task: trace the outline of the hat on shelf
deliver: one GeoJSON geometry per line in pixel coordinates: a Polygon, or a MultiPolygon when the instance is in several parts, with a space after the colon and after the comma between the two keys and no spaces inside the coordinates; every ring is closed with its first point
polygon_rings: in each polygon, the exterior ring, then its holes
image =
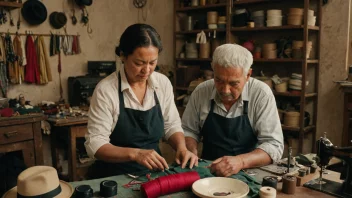
{"type": "Polygon", "coordinates": [[[55,28],[55,29],[59,29],[66,25],[67,21],[67,17],[66,17],[65,13],[61,12],[52,12],[49,17],[49,19],[51,26],[55,28]]]}
{"type": "Polygon", "coordinates": [[[92,5],[92,0],[75,0],[76,4],[79,6],[88,6],[92,5]]]}
{"type": "Polygon", "coordinates": [[[41,1],[37,0],[27,0],[23,5],[21,12],[24,19],[31,25],[38,25],[42,23],[46,20],[47,16],[47,10],[45,6],[41,1]]]}
{"type": "Polygon", "coordinates": [[[3,198],[31,197],[45,197],[66,198],[71,197],[73,193],[73,189],[71,185],[63,181],[59,180],[57,172],[53,167],[45,166],[34,166],[27,169],[20,173],[17,180],[17,186],[11,189],[4,194],[3,198]]]}

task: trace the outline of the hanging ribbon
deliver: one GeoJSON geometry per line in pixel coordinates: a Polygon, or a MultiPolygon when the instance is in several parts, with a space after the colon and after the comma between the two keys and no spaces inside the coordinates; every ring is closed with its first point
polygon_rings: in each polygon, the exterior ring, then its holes
{"type": "Polygon", "coordinates": [[[35,47],[32,36],[31,35],[27,35],[26,46],[26,52],[27,62],[25,74],[25,81],[29,83],[39,83],[40,81],[40,77],[38,69],[37,55],[35,47]]]}

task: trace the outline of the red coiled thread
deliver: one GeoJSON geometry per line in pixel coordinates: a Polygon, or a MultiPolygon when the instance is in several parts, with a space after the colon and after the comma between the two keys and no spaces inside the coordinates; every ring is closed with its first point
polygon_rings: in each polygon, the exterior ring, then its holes
{"type": "Polygon", "coordinates": [[[145,197],[150,198],[155,198],[164,195],[189,189],[195,181],[199,180],[200,178],[199,174],[195,171],[190,171],[192,172],[178,173],[160,177],[148,182],[141,185],[141,190],[145,197]]]}

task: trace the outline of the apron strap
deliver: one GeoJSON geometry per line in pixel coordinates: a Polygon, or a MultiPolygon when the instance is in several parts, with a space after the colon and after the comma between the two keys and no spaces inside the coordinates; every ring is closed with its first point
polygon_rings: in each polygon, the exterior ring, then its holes
{"type": "Polygon", "coordinates": [[[248,101],[243,101],[244,105],[243,111],[243,115],[247,115],[248,113],[248,101]]]}

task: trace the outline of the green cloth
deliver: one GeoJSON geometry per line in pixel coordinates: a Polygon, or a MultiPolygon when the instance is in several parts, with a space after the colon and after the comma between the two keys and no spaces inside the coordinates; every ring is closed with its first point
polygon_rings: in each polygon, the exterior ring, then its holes
{"type": "MultiPolygon", "coordinates": [[[[133,190],[133,188],[139,188],[139,184],[131,188],[125,188],[122,186],[133,180],[133,179],[125,175],[118,175],[114,176],[105,178],[90,180],[74,182],[69,182],[74,188],[80,185],[90,185],[95,193],[93,197],[99,197],[100,183],[105,180],[112,180],[118,182],[118,193],[117,197],[139,198],[143,197],[141,192],[133,190]]],[[[182,169],[179,165],[174,164],[170,166],[169,170],[163,172],[159,171],[151,172],[142,172],[131,174],[134,175],[141,176],[134,180],[146,182],[147,181],[146,174],[150,173],[152,179],[170,174],[180,173],[185,172],[193,171],[193,170],[198,172],[201,178],[214,177],[210,172],[208,168],[206,168],[211,162],[208,161],[204,162],[199,162],[198,167],[182,169]]],[[[245,172],[241,171],[237,174],[230,177],[238,179],[248,184],[250,191],[247,197],[258,197],[258,193],[261,186],[254,178],[248,175],[245,172]]],[[[194,194],[189,191],[183,191],[167,195],[160,197],[167,198],[193,198],[194,194]]]]}
{"type": "MultiPolygon", "coordinates": [[[[198,167],[194,167],[191,169],[186,166],[187,167],[183,169],[177,164],[173,164],[168,168],[170,169],[163,172],[151,172],[151,178],[156,178],[162,176],[164,176],[170,174],[181,173],[186,172],[195,171],[199,174],[201,179],[204,178],[211,177],[215,177],[217,176],[211,173],[209,168],[205,168],[212,162],[209,161],[205,162],[199,162],[198,167]]],[[[261,185],[261,183],[257,182],[256,179],[250,176],[243,171],[240,171],[240,172],[229,177],[240,180],[244,182],[248,185],[250,190],[248,195],[247,196],[247,197],[251,197],[253,198],[258,196],[261,185]]],[[[136,180],[140,181],[144,181],[143,182],[147,181],[146,177],[141,177],[136,180]]],[[[145,172],[136,174],[137,175],[144,175],[147,173],[145,172]]]]}

